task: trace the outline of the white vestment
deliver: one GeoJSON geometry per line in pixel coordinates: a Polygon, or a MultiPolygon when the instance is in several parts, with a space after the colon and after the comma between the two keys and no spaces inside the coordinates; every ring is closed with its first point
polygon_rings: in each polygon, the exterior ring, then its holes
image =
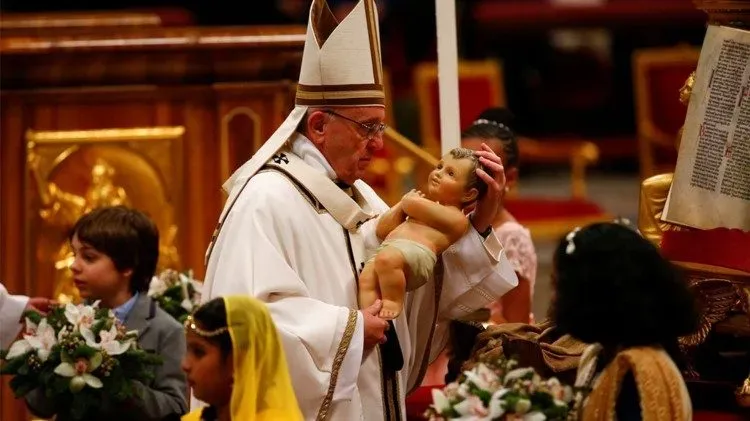
{"type": "MultiPolygon", "coordinates": [[[[418,386],[427,364],[445,345],[448,320],[464,316],[488,304],[517,285],[517,278],[493,232],[486,241],[473,229],[442,254],[444,273],[437,317],[435,321],[435,281],[407,294],[404,312],[394,321],[404,358],[404,367],[389,386],[397,392],[384,399],[386,386],[381,380],[381,361],[378,348],[363,357],[363,316],[358,310],[356,276],[379,242],[375,234],[377,218],[366,222],[358,229],[347,231],[326,211],[312,202],[306,192],[281,172],[265,170],[255,175],[241,192],[221,227],[210,254],[203,292],[203,301],[222,295],[249,294],[267,303],[283,342],[295,392],[305,419],[314,420],[322,414],[333,420],[386,420],[385,411],[390,411],[389,419],[398,419],[393,412],[400,412],[400,419],[405,419],[404,399],[407,392],[418,386]],[[329,408],[320,411],[326,396],[332,397],[329,408]]],[[[309,140],[298,134],[291,151],[311,167],[327,175],[326,183],[336,175],[309,140]]],[[[366,205],[361,208],[380,215],[389,208],[365,182],[357,181],[354,187],[366,205]]]]}

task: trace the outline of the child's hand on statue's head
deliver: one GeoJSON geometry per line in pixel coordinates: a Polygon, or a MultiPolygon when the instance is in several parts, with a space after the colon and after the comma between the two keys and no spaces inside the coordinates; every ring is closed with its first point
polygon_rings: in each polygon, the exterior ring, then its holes
{"type": "Polygon", "coordinates": [[[490,173],[481,169],[476,170],[477,176],[483,180],[488,186],[487,192],[484,197],[477,201],[476,208],[471,222],[477,231],[483,232],[490,227],[501,207],[501,203],[506,183],[504,168],[500,157],[490,148],[486,144],[482,144],[482,149],[475,152],[483,166],[488,169],[490,173]]]}

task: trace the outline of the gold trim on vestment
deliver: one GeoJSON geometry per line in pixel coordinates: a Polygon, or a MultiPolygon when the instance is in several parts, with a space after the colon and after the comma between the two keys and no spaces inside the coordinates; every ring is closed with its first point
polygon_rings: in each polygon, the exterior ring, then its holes
{"type": "Polygon", "coordinates": [[[327,418],[335,389],[340,368],[347,353],[355,330],[358,314],[358,310],[350,309],[346,327],[342,338],[339,344],[333,363],[331,370],[331,379],[327,393],[319,410],[316,420],[321,421],[327,418]]]}

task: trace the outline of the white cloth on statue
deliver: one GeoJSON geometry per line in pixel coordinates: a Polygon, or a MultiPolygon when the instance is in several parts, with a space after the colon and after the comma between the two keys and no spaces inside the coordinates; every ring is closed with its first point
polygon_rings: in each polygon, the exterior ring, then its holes
{"type": "Polygon", "coordinates": [[[11,295],[3,284],[0,282],[0,349],[4,350],[8,348],[18,335],[22,327],[20,320],[23,314],[25,308],[29,300],[29,297],[18,295],[11,295]]]}
{"type": "MultiPolygon", "coordinates": [[[[230,294],[249,294],[267,303],[283,342],[298,402],[306,419],[315,419],[333,378],[337,377],[329,420],[382,420],[384,415],[379,352],[375,351],[363,356],[363,322],[361,313],[357,312],[357,286],[354,271],[359,269],[379,243],[375,234],[376,219],[366,222],[355,232],[348,232],[329,214],[314,207],[290,180],[277,171],[266,171],[257,174],[250,180],[224,222],[209,259],[202,300],[230,294]],[[338,351],[346,352],[336,377],[331,374],[338,351]],[[345,336],[352,339],[349,348],[339,347],[345,336]]],[[[484,306],[517,285],[517,279],[495,236],[491,234],[485,242],[473,228],[443,254],[444,269],[443,288],[438,311],[438,322],[467,315],[484,306]]],[[[407,295],[404,312],[394,321],[405,361],[404,368],[397,374],[400,413],[405,414],[404,401],[407,392],[418,385],[425,358],[437,355],[444,345],[447,323],[436,323],[432,350],[428,341],[433,321],[435,290],[434,281],[407,295]]],[[[330,177],[333,173],[318,150],[304,136],[297,135],[291,151],[309,165],[330,177]]],[[[365,182],[357,181],[354,186],[372,210],[380,214],[389,208],[365,182]]]]}

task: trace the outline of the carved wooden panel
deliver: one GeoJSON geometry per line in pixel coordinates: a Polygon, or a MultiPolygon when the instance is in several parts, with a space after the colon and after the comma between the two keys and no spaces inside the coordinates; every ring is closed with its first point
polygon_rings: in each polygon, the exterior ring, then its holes
{"type": "MultiPolygon", "coordinates": [[[[114,170],[110,192],[122,188],[132,204],[155,216],[164,236],[170,215],[178,229],[175,242],[183,269],[192,268],[200,280],[204,275],[204,254],[223,205],[221,185],[228,175],[249,157],[283,120],[293,103],[293,82],[297,78],[304,36],[303,27],[262,27],[233,29],[166,28],[94,34],[59,35],[0,39],[0,59],[3,63],[0,99],[0,279],[12,293],[50,294],[54,292],[50,269],[64,242],[63,234],[42,223],[39,189],[27,164],[29,140],[38,154],[40,178],[47,183],[51,181],[75,203],[75,197],[85,197],[92,183],[92,167],[104,161],[97,171],[114,170]]],[[[9,387],[0,387],[0,420],[23,420],[28,418],[22,401],[15,400],[9,387]]]]}

